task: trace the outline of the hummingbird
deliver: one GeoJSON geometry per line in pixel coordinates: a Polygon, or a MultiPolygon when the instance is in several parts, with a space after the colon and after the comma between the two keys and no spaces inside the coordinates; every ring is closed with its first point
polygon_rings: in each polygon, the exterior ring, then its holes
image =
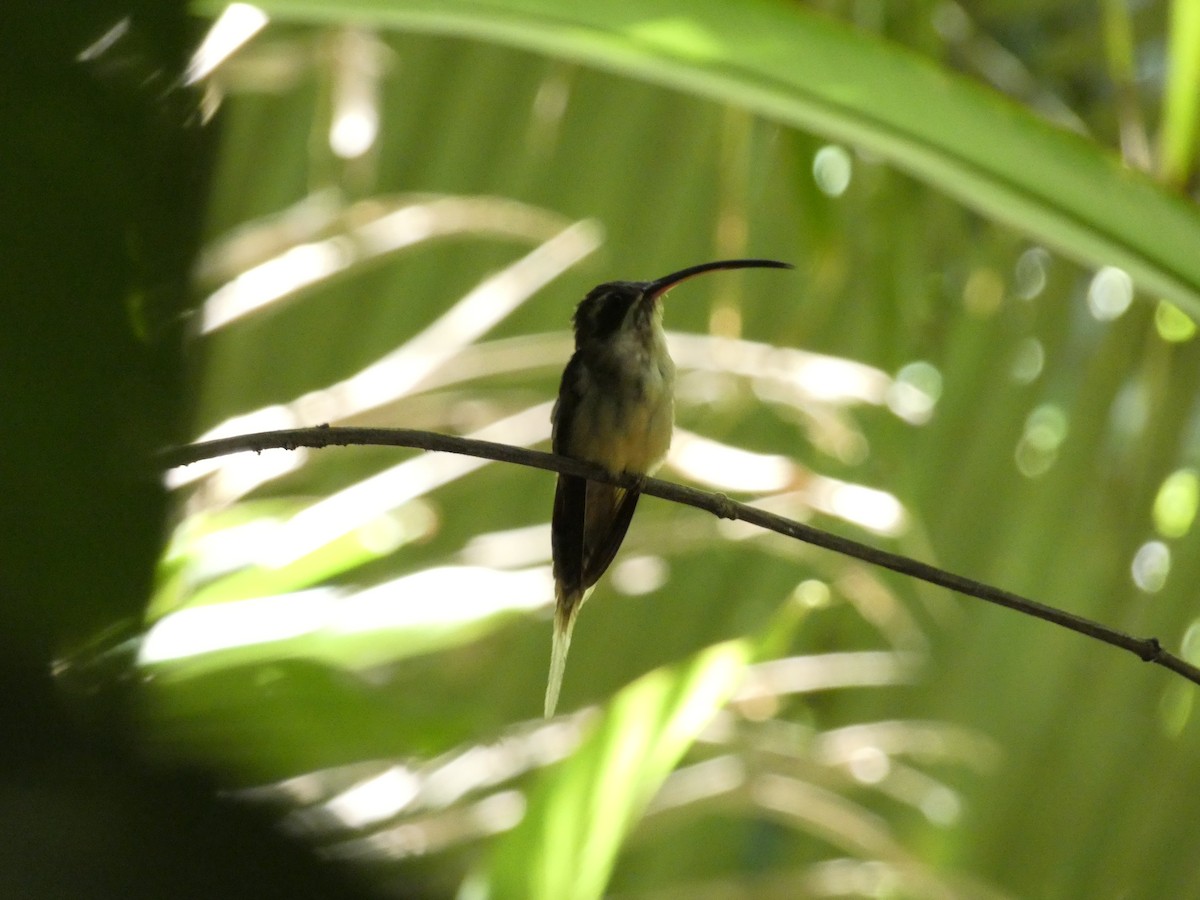
{"type": "MultiPolygon", "coordinates": [[[[764,259],[734,259],[697,264],[649,282],[617,281],[601,284],[590,291],[574,312],[575,350],[564,371],[552,416],[552,449],[557,454],[597,464],[614,474],[652,475],[667,453],[673,432],[675,366],[669,354],[663,329],[661,301],[669,290],[688,279],[707,272],[741,268],[793,268],[787,263],[764,259]]],[[[548,718],[555,711],[575,619],[588,594],[612,562],[630,524],[641,492],[562,474],[557,482],[552,519],[552,552],[556,599],[550,669],[543,714],[548,718]]]]}

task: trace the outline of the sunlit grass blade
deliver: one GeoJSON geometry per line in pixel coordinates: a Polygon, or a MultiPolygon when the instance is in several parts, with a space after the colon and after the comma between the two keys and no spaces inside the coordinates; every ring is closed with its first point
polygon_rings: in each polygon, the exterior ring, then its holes
{"type": "Polygon", "coordinates": [[[618,694],[591,735],[571,758],[554,770],[533,797],[522,824],[497,844],[486,879],[490,896],[553,900],[601,897],[622,842],[655,791],[713,715],[725,703],[738,684],[753,651],[749,641],[733,641],[710,647],[685,665],[653,671],[618,694]]]}

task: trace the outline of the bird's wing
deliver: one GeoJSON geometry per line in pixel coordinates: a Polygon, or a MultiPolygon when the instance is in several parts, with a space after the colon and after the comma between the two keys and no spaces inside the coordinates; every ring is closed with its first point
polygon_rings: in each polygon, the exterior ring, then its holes
{"type": "Polygon", "coordinates": [[[626,534],[640,495],[640,491],[615,488],[610,485],[592,482],[587,484],[582,566],[582,584],[586,588],[595,584],[611,564],[626,534]]]}
{"type": "Polygon", "coordinates": [[[587,487],[585,479],[560,474],[557,485],[552,516],[552,552],[554,576],[558,589],[560,605],[566,599],[572,608],[576,602],[575,598],[585,590],[584,575],[585,545],[584,541],[587,487]]]}
{"type": "MultiPolygon", "coordinates": [[[[552,519],[552,560],[560,611],[572,614],[583,592],[584,531],[586,508],[586,480],[577,477],[560,474],[557,482],[552,519]]],[[[579,382],[583,374],[581,357],[574,355],[564,370],[557,399],[552,412],[552,446],[555,453],[570,456],[569,438],[572,431],[573,418],[579,407],[581,388],[579,382]]]]}
{"type": "MultiPolygon", "coordinates": [[[[611,564],[626,534],[640,493],[571,476],[560,475],[556,492],[552,524],[552,545],[555,578],[563,595],[570,597],[594,585],[611,564]]],[[[570,443],[576,425],[574,418],[582,407],[582,393],[590,377],[582,356],[575,354],[564,370],[557,401],[552,414],[553,429],[552,444],[556,453],[575,456],[570,443]]]]}
{"type": "Polygon", "coordinates": [[[580,594],[595,584],[611,564],[626,534],[640,495],[637,490],[627,490],[562,474],[557,483],[552,521],[552,553],[554,564],[554,576],[564,598],[580,594]]]}

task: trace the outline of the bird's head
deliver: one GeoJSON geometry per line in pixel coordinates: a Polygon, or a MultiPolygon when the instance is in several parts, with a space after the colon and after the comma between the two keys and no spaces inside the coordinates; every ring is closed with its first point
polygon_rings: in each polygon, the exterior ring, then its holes
{"type": "Polygon", "coordinates": [[[577,348],[589,343],[611,341],[622,331],[647,333],[652,329],[656,316],[660,311],[658,302],[671,288],[692,277],[711,271],[741,268],[792,268],[791,264],[765,259],[737,259],[711,262],[688,267],[653,281],[643,282],[617,281],[605,283],[593,288],[578,306],[573,319],[577,348]]]}

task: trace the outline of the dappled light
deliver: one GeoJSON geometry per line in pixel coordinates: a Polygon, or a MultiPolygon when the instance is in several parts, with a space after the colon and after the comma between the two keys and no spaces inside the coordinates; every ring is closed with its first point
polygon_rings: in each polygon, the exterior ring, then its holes
{"type": "Polygon", "coordinates": [[[511,829],[522,820],[525,810],[524,798],[514,790],[491,795],[473,804],[467,804],[452,812],[416,817],[402,825],[377,831],[364,838],[347,840],[330,847],[327,851],[329,858],[363,862],[369,862],[382,859],[401,860],[449,850],[511,829]]]}
{"type": "Polygon", "coordinates": [[[449,566],[429,569],[388,582],[381,583],[349,596],[331,630],[340,633],[370,633],[385,629],[411,629],[447,626],[474,622],[503,612],[527,610],[549,604],[551,594],[546,567],[511,571],[462,566],[449,566]]]}
{"type": "Polygon", "coordinates": [[[795,484],[801,477],[801,469],[785,456],[761,454],[729,446],[679,429],[674,436],[669,464],[690,480],[714,489],[744,492],[779,492],[795,484]]]}
{"type": "Polygon", "coordinates": [[[233,281],[214,292],[205,303],[201,328],[205,332],[213,331],[346,268],[353,259],[349,243],[344,237],[315,243],[293,246],[278,256],[240,274],[233,281]]]}
{"type": "Polygon", "coordinates": [[[213,23],[191,59],[186,74],[186,83],[194,84],[210,76],[214,70],[262,29],[268,23],[268,16],[258,7],[246,3],[234,2],[227,5],[213,23]]]}
{"type": "Polygon", "coordinates": [[[152,626],[141,643],[138,654],[139,662],[144,665],[165,662],[219,651],[280,641],[315,632],[327,622],[338,592],[332,588],[316,588],[305,591],[215,605],[187,608],[167,615],[152,626]]]}
{"type": "MultiPolygon", "coordinates": [[[[246,453],[203,461],[194,466],[173,468],[163,475],[167,488],[178,489],[203,482],[192,503],[193,511],[222,506],[249,493],[256,488],[303,466],[309,453],[302,449],[292,453],[260,454],[246,453]]],[[[210,439],[269,430],[295,428],[299,423],[293,409],[283,405],[273,405],[227,419],[207,433],[210,439]]]]}
{"type": "Polygon", "coordinates": [[[670,573],[670,566],[664,557],[647,555],[634,556],[627,555],[614,565],[610,578],[614,589],[629,596],[637,596],[654,593],[668,583],[670,573]]]}
{"type": "Polygon", "coordinates": [[[668,331],[672,355],[680,368],[727,373],[787,388],[789,397],[802,409],[805,401],[835,406],[882,403],[890,383],[888,376],[877,368],[851,360],[789,347],[774,346],[769,343],[672,332],[668,331]]]}
{"type": "MultiPolygon", "coordinates": [[[[466,639],[453,634],[456,627],[473,624],[501,613],[534,609],[550,604],[552,593],[548,568],[507,571],[466,566],[449,566],[428,569],[356,591],[329,587],[190,607],[166,614],[149,629],[139,649],[139,662],[150,665],[226,650],[269,644],[312,635],[335,639],[340,635],[373,634],[386,631],[434,631],[440,634],[410,638],[414,645],[466,639]]],[[[342,651],[328,643],[260,650],[259,659],[270,659],[280,654],[292,657],[310,655],[353,668],[353,650],[342,651]]],[[[396,655],[412,652],[412,646],[396,642],[396,655]]]]}
{"type": "MultiPolygon", "coordinates": [[[[238,274],[205,301],[201,329],[207,333],[328,278],[354,265],[433,239],[459,234],[489,233],[545,242],[501,278],[491,278],[420,335],[410,355],[431,345],[436,363],[445,352],[468,342],[504,316],[550,280],[596,248],[600,239],[595,224],[585,222],[570,226],[543,212],[503,199],[443,197],[415,203],[408,200],[378,201],[342,212],[343,232],[320,241],[292,246],[238,274]]],[[[299,223],[291,216],[264,224],[226,245],[224,253],[228,256],[244,251],[250,242],[264,247],[288,238],[299,223]]],[[[218,271],[232,263],[213,252],[204,263],[209,270],[218,271]]],[[[330,211],[314,209],[311,227],[321,227],[330,211]]],[[[305,215],[311,207],[301,207],[296,214],[305,215]]]]}
{"type": "Polygon", "coordinates": [[[375,145],[379,134],[381,112],[380,107],[380,91],[390,55],[385,45],[368,31],[349,28],[343,30],[333,43],[331,119],[329,134],[329,145],[334,154],[343,159],[355,159],[362,156],[375,145]]]}
{"type": "Polygon", "coordinates": [[[830,479],[821,478],[810,484],[808,490],[813,499],[813,507],[880,534],[895,536],[903,532],[906,524],[905,512],[898,500],[888,492],[857,484],[837,483],[830,479]]]}
{"type": "Polygon", "coordinates": [[[256,802],[287,800],[301,807],[290,814],[290,827],[320,841],[329,855],[358,858],[402,858],[428,855],[514,827],[524,814],[526,805],[522,792],[504,787],[518,777],[564,758],[577,747],[583,731],[578,717],[540,725],[518,724],[493,743],[459,746],[436,758],[392,763],[369,763],[319,771],[243,791],[243,796],[256,802]]]}
{"type": "Polygon", "coordinates": [[[324,802],[323,807],[339,824],[347,828],[358,829],[389,819],[401,812],[416,798],[420,788],[420,781],[414,773],[402,766],[391,766],[379,774],[359,782],[324,802]]]}
{"type": "MultiPolygon", "coordinates": [[[[423,454],[370,476],[346,488],[332,493],[293,515],[284,525],[269,546],[264,548],[264,564],[276,567],[286,565],[355,530],[409,501],[467,475],[488,464],[486,460],[462,456],[423,454]]],[[[537,443],[549,436],[548,404],[539,405],[494,422],[472,434],[475,438],[519,445],[537,443]]]]}
{"type": "Polygon", "coordinates": [[[78,52],[76,59],[80,62],[92,62],[99,59],[111,50],[119,41],[130,33],[131,25],[131,18],[125,15],[105,30],[101,35],[78,52]]]}
{"type": "MultiPolygon", "coordinates": [[[[488,278],[431,324],[391,353],[344,380],[281,405],[238,415],[207,430],[201,440],[258,430],[331,422],[358,416],[406,396],[426,377],[444,366],[472,342],[523,303],[537,289],[594,249],[599,238],[594,226],[587,222],[568,227],[503,271],[488,278]]],[[[546,217],[518,205],[498,201],[444,199],[375,217],[357,228],[354,246],[364,247],[368,258],[436,235],[480,228],[503,228],[505,222],[520,223],[519,233],[546,226],[546,217]]],[[[168,483],[177,487],[204,476],[212,475],[206,490],[209,503],[226,504],[292,469],[294,461],[263,464],[260,456],[244,455],[168,474],[168,483]]],[[[302,277],[287,262],[295,248],[249,270],[278,269],[289,287],[269,286],[259,279],[246,288],[246,301],[237,300],[238,294],[222,296],[220,290],[206,303],[219,325],[261,306],[265,298],[279,299],[296,288],[295,279],[302,277]]],[[[348,245],[345,238],[331,238],[321,245],[348,245]]],[[[348,256],[346,265],[362,260],[362,254],[348,256]]],[[[231,284],[236,285],[246,276],[237,276],[231,284]]]]}
{"type": "Polygon", "coordinates": [[[916,662],[914,658],[891,652],[857,652],[783,658],[755,665],[747,674],[745,681],[734,696],[735,702],[751,701],[766,696],[776,697],[787,694],[804,693],[835,688],[906,683],[916,676],[916,662]]]}

